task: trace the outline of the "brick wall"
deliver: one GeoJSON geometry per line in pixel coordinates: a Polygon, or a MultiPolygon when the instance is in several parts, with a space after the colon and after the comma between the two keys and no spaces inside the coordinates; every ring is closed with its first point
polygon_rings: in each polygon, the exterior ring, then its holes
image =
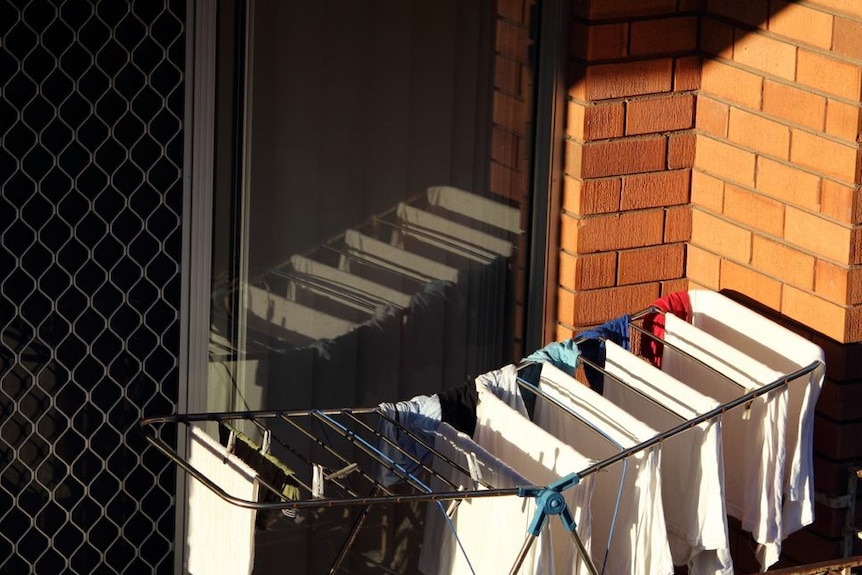
{"type": "MultiPolygon", "coordinates": [[[[848,468],[862,464],[862,323],[862,199],[860,169],[862,74],[862,3],[849,0],[576,0],[573,17],[564,188],[561,208],[557,326],[558,340],[584,328],[645,307],[662,293],[696,287],[737,292],[766,315],[816,341],[827,353],[827,379],[818,405],[814,436],[818,502],[815,523],[787,540],[780,564],[791,565],[836,558],[843,552],[845,509],[833,505],[847,492],[848,468]]],[[[744,531],[733,529],[733,551],[740,572],[756,571],[752,542],[744,531]]]]}
{"type": "MultiPolygon", "coordinates": [[[[701,21],[702,70],[696,121],[697,142],[692,180],[692,234],[688,249],[687,276],[693,286],[734,290],[777,312],[775,318],[814,339],[827,351],[827,375],[815,422],[816,489],[821,497],[814,524],[789,538],[784,549],[783,564],[808,563],[841,556],[847,510],[830,506],[847,491],[847,469],[862,462],[862,369],[862,325],[862,291],[858,286],[862,254],[860,250],[860,99],[862,88],[862,4],[837,0],[720,2],[708,0],[701,21]]],[[[752,566],[744,534],[738,532],[738,564],[752,566]]]]}
{"type": "Polygon", "coordinates": [[[701,24],[704,58],[701,89],[698,95],[697,138],[692,191],[692,232],[688,276],[693,283],[712,289],[734,289],[840,342],[862,341],[862,292],[855,286],[860,260],[859,158],[860,96],[862,89],[862,46],[847,46],[845,29],[859,26],[856,15],[839,11],[846,3],[821,1],[793,3],[761,0],[743,3],[709,1],[701,24]]]}
{"type": "Polygon", "coordinates": [[[674,1],[604,1],[576,2],[572,27],[571,66],[561,224],[561,249],[559,253],[558,340],[622,313],[645,308],[660,295],[685,288],[685,250],[691,232],[690,191],[695,148],[695,94],[700,82],[700,59],[697,55],[698,12],[674,1]]]}

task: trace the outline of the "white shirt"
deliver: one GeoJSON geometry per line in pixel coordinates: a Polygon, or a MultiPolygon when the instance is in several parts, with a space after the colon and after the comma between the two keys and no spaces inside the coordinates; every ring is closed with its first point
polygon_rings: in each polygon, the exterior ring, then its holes
{"type": "MultiPolygon", "coordinates": [[[[788,387],[782,386],[748,403],[728,412],[723,416],[723,431],[726,501],[727,513],[741,520],[742,528],[750,532],[759,545],[757,555],[764,571],[779,559],[782,538],[782,493],[785,472],[787,412],[788,387]]],[[[722,403],[726,403],[779,378],[780,374],[691,324],[669,314],[665,316],[666,330],[661,370],[722,403]]]]}
{"type": "MultiPolygon", "coordinates": [[[[495,391],[487,378],[476,378],[478,396],[477,425],[473,439],[479,444],[529,479],[533,485],[547,485],[574,472],[579,472],[594,463],[573,448],[539,427],[523,414],[513,409],[498,397],[499,389],[495,391]]],[[[551,516],[549,522],[552,537],[555,574],[574,574],[587,572],[578,556],[575,544],[559,518],[551,516]]],[[[586,478],[578,484],[562,491],[577,526],[577,532],[585,546],[589,549],[591,534],[591,512],[592,478],[586,478]]],[[[508,550],[500,549],[502,556],[508,550]]],[[[489,570],[488,573],[502,572],[489,570]]]]}
{"type": "MultiPolygon", "coordinates": [[[[715,417],[677,434],[663,442],[661,471],[663,504],[670,548],[675,565],[688,565],[690,575],[722,574],[733,575],[733,567],[729,547],[724,496],[724,474],[720,417],[715,417]]],[[[607,341],[603,395],[607,399],[656,429],[664,432],[698,416],[712,411],[719,406],[719,402],[700,393],[611,341],[607,341]]]]}
{"type": "MultiPolygon", "coordinates": [[[[508,573],[523,543],[536,509],[534,500],[513,495],[465,498],[457,502],[445,501],[428,503],[423,543],[419,559],[419,571],[427,575],[456,575],[472,573],[508,573]],[[443,510],[449,509],[451,504],[454,509],[450,523],[446,519],[443,510]]],[[[472,469],[483,482],[493,488],[501,488],[531,485],[529,481],[504,462],[481,447],[468,436],[446,423],[441,423],[435,433],[434,450],[468,471],[472,469]]],[[[554,575],[554,569],[550,531],[544,530],[530,548],[519,573],[526,575],[554,575]]],[[[476,483],[471,476],[435,456],[432,469],[466,491],[481,489],[481,483],[476,483]]],[[[458,490],[436,477],[431,480],[432,492],[458,490]]]]}
{"type": "MultiPolygon", "coordinates": [[[[674,573],[673,564],[668,541],[661,494],[661,446],[656,444],[591,475],[595,484],[592,502],[592,556],[599,567],[606,558],[605,573],[617,573],[653,575],[674,573]]],[[[540,390],[557,400],[578,417],[573,417],[539,397],[536,403],[534,419],[539,425],[592,459],[601,460],[656,436],[658,432],[553,365],[546,363],[541,367],[540,390]]]]}
{"type": "Polygon", "coordinates": [[[785,467],[785,481],[782,514],[782,539],[814,521],[813,445],[813,428],[816,405],[825,376],[825,356],[823,350],[814,343],[721,294],[707,290],[691,290],[690,295],[694,325],[782,374],[790,374],[815,362],[822,364],[812,371],[788,382],[787,457],[785,467]]]}

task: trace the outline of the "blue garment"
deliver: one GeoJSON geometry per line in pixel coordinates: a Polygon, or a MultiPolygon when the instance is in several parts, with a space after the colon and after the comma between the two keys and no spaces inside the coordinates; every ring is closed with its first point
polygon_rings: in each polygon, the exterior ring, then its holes
{"type": "MultiPolygon", "coordinates": [[[[605,361],[605,340],[612,341],[626,350],[630,350],[629,321],[629,316],[625,314],[592,329],[580,332],[575,337],[559,342],[554,342],[527,356],[524,361],[541,362],[548,362],[570,375],[574,376],[579,355],[603,368],[605,361]],[[580,342],[575,346],[575,340],[580,342]]],[[[591,388],[599,393],[603,391],[603,375],[590,366],[585,366],[585,373],[591,388]]],[[[537,384],[539,374],[528,368],[523,368],[520,375],[532,383],[537,384]]]]}
{"type": "MultiPolygon", "coordinates": [[[[626,350],[630,350],[629,321],[629,316],[625,314],[590,330],[582,331],[577,337],[583,339],[578,346],[582,355],[600,367],[605,367],[605,340],[609,340],[626,350]]],[[[584,370],[586,377],[591,388],[599,393],[603,393],[603,385],[604,381],[603,374],[590,366],[585,364],[584,370]]]]}
{"type": "MultiPolygon", "coordinates": [[[[429,445],[433,445],[433,435],[441,421],[441,408],[438,396],[419,395],[407,400],[394,403],[382,403],[377,406],[383,413],[406,428],[414,435],[429,445]]],[[[399,449],[381,440],[378,446],[379,450],[404,472],[414,474],[421,468],[421,462],[427,463],[429,450],[419,443],[411,436],[385,418],[381,417],[376,428],[378,432],[398,445],[399,449]],[[407,456],[404,452],[408,453],[419,462],[407,456]]],[[[403,473],[399,474],[385,465],[380,465],[379,481],[386,487],[403,480],[403,473]]]]}

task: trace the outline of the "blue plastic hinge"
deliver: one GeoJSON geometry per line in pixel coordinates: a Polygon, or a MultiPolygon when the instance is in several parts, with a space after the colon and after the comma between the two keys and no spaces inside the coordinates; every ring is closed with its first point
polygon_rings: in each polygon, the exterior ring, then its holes
{"type": "Polygon", "coordinates": [[[519,487],[518,492],[519,497],[535,497],[537,508],[528,530],[533,536],[538,537],[547,520],[549,515],[560,515],[562,521],[568,531],[574,531],[576,527],[575,521],[561,492],[579,483],[579,476],[576,472],[571,474],[556,481],[543,488],[537,488],[519,487]]]}

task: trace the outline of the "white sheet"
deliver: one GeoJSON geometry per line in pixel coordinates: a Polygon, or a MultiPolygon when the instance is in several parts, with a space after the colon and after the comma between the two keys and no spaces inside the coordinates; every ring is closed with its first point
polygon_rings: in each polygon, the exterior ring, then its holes
{"type": "MultiPolygon", "coordinates": [[[[255,510],[246,508],[229,503],[192,477],[189,482],[189,503],[186,546],[186,572],[192,575],[238,575],[251,573],[253,568],[255,510]]],[[[257,473],[237,457],[227,452],[225,448],[199,427],[191,426],[189,463],[212,480],[229,495],[249,501],[256,501],[258,493],[257,473]]]]}
{"type": "MultiPolygon", "coordinates": [[[[782,539],[782,490],[785,472],[787,412],[788,393],[785,385],[749,403],[726,413],[723,418],[723,438],[727,513],[741,520],[743,529],[751,532],[758,545],[757,557],[764,571],[779,559],[782,539]]],[[[666,319],[665,347],[663,351],[662,370],[723,404],[748,392],[776,380],[782,375],[700,329],[668,313],[666,319]]]]}
{"type": "MultiPolygon", "coordinates": [[[[501,496],[466,498],[459,502],[449,525],[439,504],[445,509],[449,508],[450,501],[428,503],[422,550],[419,559],[419,572],[428,575],[456,575],[473,573],[496,572],[505,573],[509,571],[524,541],[536,507],[533,499],[507,495],[501,496]]],[[[529,481],[504,462],[491,454],[466,435],[446,423],[441,423],[435,433],[434,449],[466,470],[471,469],[469,458],[473,457],[482,479],[493,488],[501,488],[531,485],[529,481]]],[[[519,573],[523,575],[553,575],[554,569],[550,530],[546,529],[533,543],[519,573]]],[[[471,478],[436,456],[432,469],[467,491],[479,488],[471,478]]],[[[431,487],[434,492],[455,491],[452,486],[437,478],[432,478],[431,487]]]]}
{"type": "MultiPolygon", "coordinates": [[[[473,439],[480,445],[518,471],[534,485],[547,485],[573,472],[577,472],[589,466],[592,461],[541,428],[498,398],[494,391],[489,388],[487,381],[477,378],[477,390],[479,397],[477,408],[477,425],[473,439]]],[[[552,538],[555,574],[588,572],[578,556],[574,542],[558,517],[549,517],[552,538]]],[[[588,550],[590,546],[592,517],[590,512],[593,482],[589,477],[582,482],[562,492],[577,525],[577,532],[588,550]]],[[[483,568],[482,572],[495,573],[508,571],[483,568]]],[[[499,549],[502,555],[508,556],[508,550],[499,549]]]]}
{"type": "MultiPolygon", "coordinates": [[[[729,545],[724,498],[724,474],[720,417],[715,417],[663,441],[661,472],[663,506],[672,556],[675,565],[688,565],[690,575],[722,574],[733,575],[733,568],[729,545]]],[[[635,417],[662,432],[672,429],[686,421],[719,407],[719,402],[702,394],[610,341],[606,341],[606,354],[603,396],[635,417]]]]}
{"type": "Polygon", "coordinates": [[[822,363],[817,369],[789,382],[787,442],[782,528],[784,538],[814,521],[813,449],[813,428],[816,406],[825,376],[825,358],[823,350],[814,343],[721,294],[707,290],[691,290],[690,295],[694,325],[782,374],[792,373],[815,362],[822,363]]]}
{"type": "MultiPolygon", "coordinates": [[[[605,573],[650,574],[674,573],[661,496],[662,484],[660,472],[661,446],[657,444],[628,457],[625,465],[617,463],[591,476],[595,484],[592,500],[592,555],[600,566],[605,557],[608,538],[613,532],[605,573]],[[624,469],[625,474],[619,507],[615,517],[614,511],[624,469]]],[[[658,432],[551,364],[545,363],[542,367],[540,389],[580,416],[582,420],[572,417],[541,398],[537,399],[534,420],[540,426],[593,460],[601,460],[656,436],[658,432]],[[596,434],[581,420],[589,422],[607,436],[596,434]]]]}

